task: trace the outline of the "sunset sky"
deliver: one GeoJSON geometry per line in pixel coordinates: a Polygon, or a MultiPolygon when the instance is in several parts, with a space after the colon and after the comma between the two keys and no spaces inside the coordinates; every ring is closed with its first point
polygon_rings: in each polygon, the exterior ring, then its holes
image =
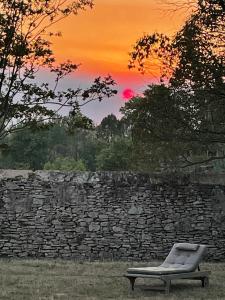
{"type": "Polygon", "coordinates": [[[92,118],[97,123],[101,122],[102,118],[110,113],[120,116],[119,109],[124,103],[127,92],[141,93],[149,83],[158,80],[150,75],[141,75],[135,70],[130,71],[127,67],[129,58],[128,53],[132,50],[132,46],[139,37],[146,33],[160,32],[172,35],[178,30],[185,19],[183,11],[173,12],[172,6],[165,5],[166,1],[158,0],[95,0],[95,5],[93,9],[89,9],[81,12],[76,16],[71,16],[57,24],[55,29],[62,31],[63,37],[53,40],[53,48],[59,62],[69,59],[75,63],[80,63],[81,65],[78,71],[64,82],[64,87],[69,87],[84,86],[98,76],[111,75],[117,83],[118,95],[101,103],[93,103],[85,107],[85,114],[92,118]]]}

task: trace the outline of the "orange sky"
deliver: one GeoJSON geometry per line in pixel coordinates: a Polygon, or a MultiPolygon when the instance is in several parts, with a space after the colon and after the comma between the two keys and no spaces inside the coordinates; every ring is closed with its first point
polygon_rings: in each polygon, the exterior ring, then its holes
{"type": "Polygon", "coordinates": [[[180,13],[174,13],[166,11],[166,7],[161,0],[95,0],[95,4],[94,8],[83,12],[76,16],[71,16],[56,26],[63,32],[63,37],[54,41],[54,49],[57,56],[60,60],[70,59],[75,62],[83,64],[79,71],[87,73],[116,73],[122,76],[130,76],[131,72],[127,69],[128,58],[128,53],[137,39],[144,33],[150,33],[155,31],[167,33],[171,35],[177,30],[185,17],[180,13]]]}
{"type": "MultiPolygon", "coordinates": [[[[114,101],[113,105],[117,105],[117,112],[122,105],[121,94],[125,88],[131,88],[138,92],[145,89],[150,82],[154,80],[151,76],[141,75],[135,70],[130,71],[127,67],[129,58],[128,54],[136,40],[146,33],[160,32],[172,35],[178,30],[185,19],[183,11],[172,12],[173,7],[165,4],[167,0],[95,0],[95,5],[93,9],[89,9],[81,12],[76,16],[71,16],[56,25],[55,29],[61,31],[63,35],[61,38],[54,39],[53,48],[57,58],[61,61],[69,59],[76,63],[82,64],[76,74],[76,81],[79,76],[92,79],[97,76],[111,74],[118,84],[119,96],[114,101]]],[[[105,106],[103,104],[100,109],[105,106]]]]}

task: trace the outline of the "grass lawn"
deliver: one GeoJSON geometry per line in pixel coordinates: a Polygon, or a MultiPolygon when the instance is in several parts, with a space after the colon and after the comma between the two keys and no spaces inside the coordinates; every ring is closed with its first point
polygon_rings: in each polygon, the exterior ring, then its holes
{"type": "MultiPolygon", "coordinates": [[[[203,299],[225,299],[225,263],[206,263],[202,265],[202,270],[211,270],[210,283],[209,288],[201,288],[201,281],[173,281],[171,291],[169,296],[164,295],[162,291],[153,291],[142,288],[144,287],[158,285],[158,281],[143,279],[136,279],[137,286],[134,292],[131,292],[128,280],[122,277],[128,266],[140,265],[140,263],[109,262],[89,263],[90,262],[81,263],[70,261],[28,260],[8,260],[2,259],[0,262],[0,300],[10,299],[11,300],[67,300],[77,299],[84,300],[88,299],[92,300],[117,299],[125,300],[132,299],[153,299],[157,300],[166,299],[194,299],[198,300],[203,299]],[[138,289],[138,284],[143,287],[138,289]]],[[[148,265],[155,265],[158,263],[152,263],[148,265]]]]}

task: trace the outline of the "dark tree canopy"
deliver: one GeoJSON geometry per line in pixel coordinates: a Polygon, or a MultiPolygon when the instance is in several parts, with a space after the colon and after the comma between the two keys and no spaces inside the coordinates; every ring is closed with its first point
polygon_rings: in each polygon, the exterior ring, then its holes
{"type": "Polygon", "coordinates": [[[178,146],[180,154],[186,165],[199,162],[191,160],[190,153],[192,154],[196,151],[215,154],[200,161],[208,161],[220,158],[224,158],[225,130],[225,27],[225,16],[224,1],[198,1],[196,9],[186,22],[180,31],[172,38],[157,33],[145,36],[138,40],[131,55],[130,67],[138,67],[141,72],[147,71],[153,61],[158,60],[158,67],[161,73],[161,80],[165,84],[157,86],[151,86],[145,92],[143,98],[137,98],[126,104],[123,110],[127,117],[133,119],[133,135],[137,132],[139,137],[144,135],[144,139],[156,144],[160,143],[168,149],[171,143],[184,146],[178,146]]]}
{"type": "Polygon", "coordinates": [[[103,119],[100,124],[97,128],[97,136],[107,142],[111,142],[114,139],[118,137],[125,137],[129,135],[129,125],[126,121],[126,120],[122,118],[121,120],[117,119],[116,115],[110,114],[104,118],[103,119]]]}
{"type": "Polygon", "coordinates": [[[81,10],[93,7],[93,0],[78,0],[74,1],[68,0],[2,0],[0,4],[0,140],[15,130],[21,130],[27,126],[36,128],[40,122],[41,126],[47,122],[59,118],[59,111],[65,106],[69,108],[69,113],[73,118],[75,126],[82,126],[89,125],[89,120],[81,115],[80,108],[89,102],[95,100],[101,101],[104,97],[110,97],[117,92],[112,88],[115,83],[110,76],[103,79],[97,78],[90,87],[84,90],[79,88],[63,90],[58,90],[59,83],[63,78],[76,70],[78,65],[68,61],[58,66],[51,47],[51,37],[61,33],[50,33],[50,27],[57,22],[71,14],[76,14],[81,10]],[[45,82],[39,83],[37,80],[38,72],[43,69],[47,69],[51,72],[55,79],[54,86],[45,82]]]}
{"type": "Polygon", "coordinates": [[[225,41],[225,11],[220,5],[216,4],[219,1],[211,1],[199,1],[198,9],[195,13],[191,15],[182,28],[173,38],[169,37],[162,34],[156,33],[149,35],[147,34],[138,40],[133,50],[130,54],[130,61],[129,68],[138,67],[140,71],[145,72],[152,68],[153,62],[158,61],[158,71],[160,70],[162,79],[169,79],[171,84],[181,86],[185,84],[193,88],[197,87],[212,86],[217,83],[221,84],[222,78],[224,75],[224,69],[225,53],[224,49],[225,41]]]}

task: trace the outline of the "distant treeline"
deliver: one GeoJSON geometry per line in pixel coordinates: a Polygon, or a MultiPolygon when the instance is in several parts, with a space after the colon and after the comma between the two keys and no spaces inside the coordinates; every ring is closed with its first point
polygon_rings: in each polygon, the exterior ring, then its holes
{"type": "MultiPolygon", "coordinates": [[[[36,130],[28,128],[22,131],[18,131],[8,136],[5,142],[7,146],[5,150],[2,150],[0,158],[0,168],[5,169],[59,170],[74,171],[86,171],[109,170],[113,171],[128,170],[144,172],[165,170],[169,168],[175,170],[179,168],[179,160],[176,152],[165,148],[160,151],[158,145],[152,145],[150,150],[143,141],[138,143],[132,137],[132,133],[131,126],[126,118],[119,120],[112,114],[104,118],[100,124],[92,129],[75,129],[71,131],[68,127],[68,122],[62,121],[57,122],[46,129],[42,129],[36,130]]],[[[195,166],[195,170],[207,170],[212,169],[220,171],[224,169],[224,160],[205,166],[195,166]]]]}
{"type": "Polygon", "coordinates": [[[129,170],[135,168],[132,162],[132,144],[128,126],[124,120],[118,120],[114,115],[110,115],[103,119],[100,125],[90,130],[82,129],[74,129],[72,132],[65,121],[56,122],[47,129],[42,129],[36,130],[28,128],[24,130],[11,134],[5,141],[6,149],[2,150],[0,161],[0,168],[5,169],[27,169],[38,170],[39,169],[54,170],[94,171],[99,170],[129,170]]]}

